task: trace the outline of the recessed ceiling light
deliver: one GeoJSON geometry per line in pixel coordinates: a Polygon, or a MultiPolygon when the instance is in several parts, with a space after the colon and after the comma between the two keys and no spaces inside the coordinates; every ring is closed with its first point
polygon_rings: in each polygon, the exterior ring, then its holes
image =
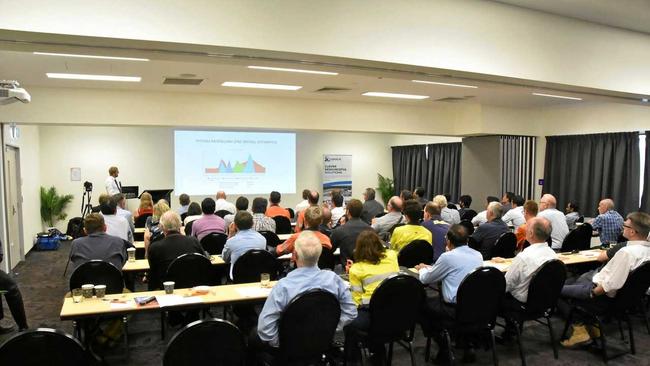
{"type": "Polygon", "coordinates": [[[648,98],[642,98],[641,101],[642,102],[646,103],[650,101],[649,100],[648,98]]]}
{"type": "Polygon", "coordinates": [[[141,82],[141,77],[137,76],[125,76],[105,75],[83,74],[57,73],[46,73],[47,77],[49,78],[64,79],[83,80],[108,81],[134,82],[141,82]]]}
{"type": "Polygon", "coordinates": [[[584,99],[577,97],[573,97],[557,95],[540,93],[534,93],[533,91],[532,95],[555,98],[573,100],[578,100],[580,101],[584,99]]]}
{"type": "Polygon", "coordinates": [[[277,84],[253,83],[249,82],[240,82],[228,81],[221,84],[223,86],[230,87],[253,88],[267,89],[280,90],[298,90],[302,88],[302,86],[287,85],[277,84]]]}
{"type": "Polygon", "coordinates": [[[299,69],[287,68],[274,67],[258,66],[248,66],[249,69],[257,69],[261,70],[280,71],[288,72],[303,73],[313,74],[328,75],[338,75],[338,73],[336,72],[331,72],[312,70],[299,69]]]}
{"type": "Polygon", "coordinates": [[[102,59],[116,60],[129,61],[150,61],[149,59],[145,58],[120,57],[114,56],[104,56],[94,55],[72,54],[55,53],[41,52],[33,52],[33,54],[38,55],[52,56],[69,57],[81,58],[102,59]]]}
{"type": "Polygon", "coordinates": [[[445,83],[420,80],[412,80],[412,82],[418,83],[431,84],[444,86],[448,86],[466,88],[478,88],[478,86],[467,85],[461,84],[445,83]]]}
{"type": "Polygon", "coordinates": [[[394,98],[407,99],[413,99],[420,100],[429,98],[429,96],[420,95],[402,94],[398,93],[376,92],[366,92],[361,95],[367,96],[378,97],[394,98]]]}

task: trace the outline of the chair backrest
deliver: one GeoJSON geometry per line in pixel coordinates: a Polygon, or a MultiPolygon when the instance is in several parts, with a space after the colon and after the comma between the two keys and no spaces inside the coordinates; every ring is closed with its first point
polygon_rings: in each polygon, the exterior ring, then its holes
{"type": "Polygon", "coordinates": [[[122,293],[124,286],[123,277],[121,271],[112,264],[101,260],[92,260],[79,266],[72,274],[69,281],[70,289],[80,288],[83,284],[106,285],[106,293],[111,294],[122,293]]]}
{"type": "Polygon", "coordinates": [[[460,225],[462,225],[466,230],[468,235],[472,235],[475,230],[474,226],[471,222],[470,220],[461,220],[460,225]]]}
{"type": "Polygon", "coordinates": [[[398,254],[398,263],[400,267],[411,268],[420,263],[429,264],[429,265],[433,263],[433,246],[424,240],[414,240],[400,250],[398,254]]]}
{"type": "Polygon", "coordinates": [[[231,212],[227,210],[219,210],[215,212],[215,216],[216,215],[220,217],[223,218],[227,215],[231,214],[231,212]]]}
{"type": "Polygon", "coordinates": [[[369,307],[371,322],[369,333],[370,339],[378,343],[384,343],[404,339],[405,335],[412,337],[415,324],[418,319],[425,296],[423,285],[418,279],[406,274],[397,274],[387,278],[376,288],[371,297],[369,307]]]}
{"type": "Polygon", "coordinates": [[[583,230],[582,232],[581,226],[579,226],[569,232],[564,239],[562,244],[561,251],[564,252],[569,252],[575,250],[579,250],[583,235],[583,230]]]}
{"type": "Polygon", "coordinates": [[[515,253],[517,242],[515,234],[511,232],[506,232],[501,235],[497,240],[494,245],[491,251],[491,257],[513,258],[515,255],[515,253]]]}
{"type": "Polygon", "coordinates": [[[200,285],[210,285],[213,281],[213,273],[211,261],[202,255],[195,253],[188,253],[180,256],[173,260],[168,267],[163,281],[175,281],[175,288],[189,288],[200,285]]]}
{"type": "Polygon", "coordinates": [[[208,252],[211,255],[218,255],[222,253],[223,249],[228,238],[227,234],[221,233],[209,233],[200,240],[200,243],[204,250],[208,252]]]}
{"type": "Polygon", "coordinates": [[[588,223],[584,223],[584,224],[576,228],[580,230],[580,231],[582,235],[581,235],[578,248],[575,249],[582,250],[586,250],[590,249],[591,245],[591,241],[593,230],[593,229],[592,225],[588,223]]]}
{"type": "Polygon", "coordinates": [[[290,218],[294,218],[295,216],[295,211],[291,208],[286,208],[286,209],[289,213],[290,218]]]}
{"type": "Polygon", "coordinates": [[[650,261],[646,261],[634,270],[630,272],[623,287],[617,291],[616,296],[612,304],[612,311],[618,314],[632,310],[639,306],[641,298],[646,294],[646,292],[650,286],[650,261]]]}
{"type": "Polygon", "coordinates": [[[233,283],[246,283],[259,282],[261,273],[269,273],[272,280],[277,280],[279,268],[277,259],[270,253],[264,250],[256,249],[252,249],[240,256],[235,263],[233,267],[233,283]]]}
{"type": "Polygon", "coordinates": [[[562,261],[555,259],[546,262],[533,273],[529,284],[527,302],[525,306],[526,312],[531,318],[537,318],[546,314],[550,315],[552,311],[555,307],[566,279],[567,274],[565,265],[562,261]]]}
{"type": "Polygon", "coordinates": [[[467,275],[460,284],[457,292],[456,317],[457,331],[464,333],[473,333],[483,329],[493,329],[501,302],[505,292],[505,278],[502,272],[493,267],[478,267],[467,275]]]}
{"type": "Polygon", "coordinates": [[[289,234],[292,232],[291,221],[285,217],[283,216],[277,216],[273,217],[274,222],[275,220],[276,226],[276,233],[279,234],[289,234]]]}
{"type": "Polygon", "coordinates": [[[239,329],[233,324],[227,321],[219,319],[205,319],[193,322],[181,329],[172,337],[165,350],[163,361],[163,366],[207,365],[232,366],[244,364],[246,349],[244,338],[239,329]]]}
{"type": "Polygon", "coordinates": [[[181,222],[184,221],[188,214],[187,213],[186,211],[184,214],[183,212],[180,216],[181,220],[181,222]]]}
{"type": "Polygon", "coordinates": [[[277,234],[273,232],[269,231],[259,231],[259,235],[260,234],[265,237],[267,247],[271,247],[275,248],[280,242],[280,240],[277,234]]]}
{"type": "Polygon", "coordinates": [[[13,365],[36,366],[46,365],[57,366],[76,366],[89,365],[90,363],[83,346],[79,341],[70,335],[59,330],[47,328],[38,328],[17,333],[9,338],[0,345],[0,365],[13,365]]]}
{"type": "Polygon", "coordinates": [[[475,238],[471,236],[469,236],[468,239],[468,244],[467,242],[468,247],[480,252],[480,247],[477,242],[475,238]]]}
{"type": "Polygon", "coordinates": [[[321,254],[318,261],[318,267],[321,269],[325,269],[334,270],[335,265],[336,263],[332,249],[328,249],[324,247],[323,246],[321,254]]]}
{"type": "Polygon", "coordinates": [[[137,228],[144,228],[148,217],[151,217],[152,215],[151,213],[148,213],[140,215],[134,219],[134,227],[137,228]]]}
{"type": "Polygon", "coordinates": [[[467,210],[466,209],[461,217],[462,222],[463,221],[466,220],[471,222],[471,221],[477,214],[476,210],[468,209],[467,210]]]}
{"type": "Polygon", "coordinates": [[[194,221],[192,221],[188,223],[184,226],[184,232],[186,236],[191,236],[192,232],[192,228],[194,221]]]}
{"type": "Polygon", "coordinates": [[[331,349],[332,342],[340,317],[341,311],[338,299],[332,293],[319,289],[313,289],[296,296],[287,306],[281,316],[279,324],[280,352],[281,364],[299,363],[320,360],[322,354],[331,349]]]}
{"type": "Polygon", "coordinates": [[[583,217],[582,215],[577,218],[579,219],[576,219],[576,222],[580,223],[584,223],[584,215],[583,217]]]}

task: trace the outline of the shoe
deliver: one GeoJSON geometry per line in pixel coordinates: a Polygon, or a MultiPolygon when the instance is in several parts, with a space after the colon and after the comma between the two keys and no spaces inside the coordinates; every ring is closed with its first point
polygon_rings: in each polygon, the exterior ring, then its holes
{"type": "Polygon", "coordinates": [[[600,338],[601,336],[600,328],[596,326],[588,326],[587,328],[588,332],[592,339],[593,338],[600,338]]]}
{"type": "Polygon", "coordinates": [[[463,356],[462,363],[466,364],[471,363],[475,363],[476,361],[476,355],[474,349],[475,348],[470,347],[466,349],[463,356]]]}
{"type": "Polygon", "coordinates": [[[574,325],[572,334],[570,338],[565,340],[561,342],[561,345],[566,348],[574,348],[588,344],[592,340],[587,330],[586,326],[582,325],[574,325]]]}
{"type": "Polygon", "coordinates": [[[12,332],[16,329],[12,326],[7,326],[7,327],[0,325],[0,335],[5,334],[7,334],[12,332]]]}

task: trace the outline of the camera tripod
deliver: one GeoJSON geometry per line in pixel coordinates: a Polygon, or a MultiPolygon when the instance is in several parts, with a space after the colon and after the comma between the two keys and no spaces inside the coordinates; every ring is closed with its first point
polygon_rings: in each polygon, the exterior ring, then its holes
{"type": "Polygon", "coordinates": [[[93,206],[92,208],[91,200],[92,190],[90,190],[84,189],[84,192],[82,198],[81,213],[81,217],[84,218],[88,213],[89,215],[92,211],[93,206]]]}

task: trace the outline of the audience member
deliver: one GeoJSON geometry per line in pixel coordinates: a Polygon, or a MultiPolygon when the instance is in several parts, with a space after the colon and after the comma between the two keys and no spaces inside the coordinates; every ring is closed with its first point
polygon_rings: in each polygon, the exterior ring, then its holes
{"type": "MultiPolygon", "coordinates": [[[[173,211],[167,211],[160,217],[159,224],[164,234],[164,238],[152,243],[148,251],[149,273],[148,284],[149,290],[157,290],[162,288],[162,281],[171,262],[181,255],[191,253],[205,254],[198,240],[191,236],[185,236],[180,234],[181,223],[179,215],[173,211]]],[[[211,216],[219,217],[214,215],[211,216]]]]}
{"type": "Polygon", "coordinates": [[[492,196],[487,196],[486,201],[486,210],[484,210],[478,213],[471,221],[474,226],[477,227],[487,222],[487,206],[492,202],[499,202],[499,201],[498,197],[492,196]]]}
{"type": "MultiPolygon", "coordinates": [[[[5,272],[0,270],[0,293],[4,293],[5,298],[13,318],[18,326],[18,330],[21,331],[26,330],[28,327],[22,295],[15,280],[5,272]]],[[[14,330],[14,326],[2,326],[0,323],[0,335],[9,333],[14,330]]],[[[3,308],[1,298],[0,301],[0,321],[4,318],[3,308]]],[[[3,254],[2,243],[0,243],[0,264],[3,260],[4,256],[3,254]]]]}
{"type": "Polygon", "coordinates": [[[183,217],[183,215],[187,213],[189,207],[190,201],[190,196],[184,193],[179,196],[179,202],[180,206],[178,210],[178,214],[182,217],[183,217]]]}
{"type": "Polygon", "coordinates": [[[421,283],[429,285],[442,282],[442,299],[435,297],[427,299],[424,313],[421,322],[423,329],[433,333],[434,339],[438,345],[439,349],[436,359],[439,363],[449,362],[449,345],[442,334],[443,327],[455,321],[455,314],[456,295],[459,287],[465,276],[476,268],[482,266],[483,262],[481,254],[467,246],[468,238],[466,229],[461,225],[451,225],[447,234],[447,251],[441,255],[433,266],[426,264],[416,265],[421,283]]]}
{"type": "Polygon", "coordinates": [[[476,242],[477,246],[483,257],[486,260],[491,258],[491,253],[494,245],[501,235],[509,231],[508,226],[502,221],[503,209],[502,205],[498,202],[491,202],[487,208],[487,216],[488,222],[478,227],[475,231],[472,236],[476,242]]]}
{"type": "Polygon", "coordinates": [[[406,225],[400,226],[395,228],[391,237],[390,243],[391,249],[399,252],[402,249],[413,241],[418,240],[424,240],[430,244],[432,243],[432,233],[426,228],[420,225],[420,221],[422,217],[422,210],[417,200],[409,200],[404,203],[403,213],[406,218],[406,225]]]}
{"type": "Polygon", "coordinates": [[[524,245],[527,241],[526,236],[527,230],[527,226],[526,222],[531,219],[537,216],[538,210],[538,203],[532,200],[529,200],[524,203],[524,213],[525,223],[521,225],[515,230],[515,234],[517,239],[517,250],[520,251],[524,249],[524,245]]]}
{"type": "Polygon", "coordinates": [[[318,231],[324,234],[329,237],[331,236],[332,232],[332,224],[331,220],[332,216],[331,211],[326,205],[321,206],[322,214],[322,220],[320,225],[319,226],[318,231]]]}
{"type": "Polygon", "coordinates": [[[215,210],[215,201],[211,198],[206,198],[201,202],[201,207],[203,215],[198,219],[193,222],[191,235],[197,237],[199,241],[208,234],[213,233],[225,233],[226,229],[224,220],[220,217],[214,214],[215,210]]]}
{"type": "Polygon", "coordinates": [[[459,207],[460,207],[458,211],[461,218],[461,220],[470,220],[474,217],[473,216],[469,217],[469,213],[472,212],[475,216],[476,212],[472,210],[471,209],[472,197],[469,195],[461,195],[459,199],[459,207]]]}
{"type": "Polygon", "coordinates": [[[388,237],[389,231],[397,225],[403,222],[402,209],[402,201],[398,196],[393,196],[389,201],[387,205],[388,213],[380,217],[372,219],[372,227],[378,234],[382,239],[388,237]]]}
{"type": "Polygon", "coordinates": [[[121,270],[127,258],[127,254],[126,250],[127,244],[123,239],[106,233],[107,227],[104,220],[104,216],[95,213],[91,213],[84,218],[84,231],[87,236],[77,238],[72,241],[70,252],[70,260],[74,269],[91,260],[100,260],[111,263],[117,268],[121,270]]]}
{"type": "Polygon", "coordinates": [[[145,192],[141,194],[139,207],[136,214],[136,218],[142,215],[150,214],[153,214],[153,200],[151,194],[147,192],[145,192]]]}
{"type": "MultiPolygon", "coordinates": [[[[322,246],[329,250],[332,248],[331,242],[329,237],[319,231],[318,228],[322,221],[322,209],[317,206],[312,206],[303,211],[304,219],[306,226],[304,230],[307,231],[312,231],[314,235],[320,242],[322,246]]],[[[280,244],[276,247],[276,254],[279,256],[289,253],[293,253],[295,258],[295,243],[298,238],[300,233],[295,233],[287,239],[284,243],[280,244]]]]}
{"type": "MultiPolygon", "coordinates": [[[[303,210],[298,214],[297,218],[295,230],[297,233],[305,229],[304,220],[305,210],[303,210]]],[[[314,191],[310,191],[308,197],[309,207],[313,207],[318,206],[318,202],[320,197],[318,192],[314,191]]]]}
{"type": "Polygon", "coordinates": [[[252,215],[246,211],[238,211],[229,231],[229,237],[223,249],[222,257],[225,262],[230,264],[230,269],[229,276],[232,281],[233,275],[232,270],[238,258],[246,252],[253,249],[266,249],[266,238],[253,229],[253,225],[254,219],[252,215]]]}
{"type": "Polygon", "coordinates": [[[107,204],[110,199],[110,196],[106,193],[101,193],[98,198],[98,205],[93,207],[92,206],[91,212],[94,213],[100,213],[101,211],[101,205],[103,204],[107,204]]]}
{"type": "Polygon", "coordinates": [[[512,192],[507,192],[505,193],[504,193],[501,199],[501,203],[503,207],[504,216],[512,207],[512,203],[516,195],[512,192]]]}
{"type": "MultiPolygon", "coordinates": [[[[249,201],[246,197],[242,196],[238,197],[235,203],[236,212],[249,210],[248,209],[249,201]]],[[[227,229],[228,229],[233,222],[234,221],[235,213],[231,213],[224,216],[225,225],[227,229]]],[[[215,212],[217,211],[219,210],[215,210],[215,212]]]]}
{"type": "Polygon", "coordinates": [[[253,230],[258,231],[265,231],[276,232],[276,222],[272,218],[268,217],[264,214],[266,210],[268,204],[266,199],[262,197],[256,197],[253,201],[252,208],[253,216],[252,214],[253,222],[253,230]]]}
{"type": "Polygon", "coordinates": [[[524,198],[519,195],[515,195],[513,199],[510,202],[511,208],[507,211],[504,210],[505,214],[503,216],[502,220],[509,226],[519,227],[519,226],[523,225],[526,221],[524,217],[524,213],[523,206],[525,202],[524,198]]]}
{"type": "Polygon", "coordinates": [[[119,172],[118,167],[113,166],[108,169],[109,176],[106,178],[105,183],[106,193],[110,196],[117,194],[122,193],[122,188],[121,184],[117,179],[119,172]]]}
{"type": "Polygon", "coordinates": [[[345,214],[344,199],[343,194],[339,191],[334,191],[332,195],[332,199],[331,199],[333,207],[331,210],[331,226],[332,228],[336,227],[339,223],[339,219],[345,214]]]}
{"type": "Polygon", "coordinates": [[[124,217],[128,224],[131,232],[132,237],[135,230],[132,214],[130,211],[126,209],[126,198],[124,194],[120,193],[110,198],[115,201],[116,207],[116,215],[119,216],[124,217]]]}
{"type": "Polygon", "coordinates": [[[215,212],[222,211],[227,211],[232,214],[236,213],[236,209],[235,205],[230,202],[226,201],[227,197],[225,192],[223,191],[218,191],[216,195],[215,208],[215,212]]]}
{"type": "Polygon", "coordinates": [[[421,206],[423,208],[424,208],[428,201],[425,196],[426,195],[425,190],[423,187],[416,187],[413,193],[415,198],[421,206]]]}
{"type": "MultiPolygon", "coordinates": [[[[344,281],[333,271],[321,270],[317,267],[318,260],[322,250],[321,241],[316,232],[306,230],[305,232],[299,234],[295,244],[295,257],[297,268],[289,273],[285,278],[279,280],[270,293],[259,316],[257,333],[261,341],[268,346],[279,347],[279,322],[283,311],[294,297],[312,289],[322,289],[335,295],[339,302],[341,310],[339,325],[340,329],[357,316],[356,306],[344,281]]],[[[306,217],[308,221],[312,213],[321,210],[317,207],[311,207],[306,210],[311,211],[306,217]]],[[[258,341],[253,341],[253,350],[258,341]]]]}
{"type": "Polygon", "coordinates": [[[265,215],[272,218],[276,216],[283,216],[287,218],[287,219],[291,219],[290,214],[288,210],[280,206],[281,198],[281,194],[276,191],[272,191],[269,196],[270,206],[265,210],[265,215]]]}
{"type": "Polygon", "coordinates": [[[573,230],[577,227],[576,223],[581,216],[579,212],[579,204],[574,201],[570,201],[565,209],[565,217],[569,230],[573,230]]]}
{"type": "Polygon", "coordinates": [[[311,190],[307,189],[302,190],[302,195],[303,201],[302,201],[296,205],[295,209],[295,213],[296,217],[298,216],[300,212],[306,209],[311,206],[308,199],[310,194],[311,190]]]}
{"type": "Polygon", "coordinates": [[[614,202],[610,199],[604,199],[599,202],[598,209],[599,215],[590,222],[594,230],[599,232],[601,244],[614,244],[618,242],[618,239],[622,232],[624,220],[620,214],[614,210],[614,202]]]}
{"type": "Polygon", "coordinates": [[[422,226],[429,230],[432,235],[433,257],[433,263],[435,263],[441,254],[445,252],[446,244],[446,235],[450,225],[447,222],[443,221],[440,215],[442,209],[438,205],[432,202],[428,202],[425,207],[424,212],[424,219],[422,226]]]}
{"type": "MultiPolygon", "coordinates": [[[[627,245],[619,250],[599,271],[591,271],[581,276],[573,283],[567,282],[561,292],[562,299],[558,306],[565,316],[568,311],[568,303],[586,303],[592,309],[605,309],[609,304],[611,298],[616,296],[616,292],[623,287],[630,272],[645,262],[650,260],[650,214],[643,212],[635,212],[628,214],[623,226],[623,236],[628,239],[627,245]]],[[[591,342],[591,336],[584,324],[577,322],[573,325],[572,337],[562,342],[563,346],[571,348],[591,342]]]]}
{"type": "Polygon", "coordinates": [[[333,230],[331,236],[331,242],[334,249],[339,248],[341,262],[344,263],[349,259],[353,259],[353,254],[358,236],[362,231],[371,229],[369,225],[360,218],[363,208],[362,202],[356,199],[351,199],[346,206],[346,222],[333,230]]]}
{"type": "Polygon", "coordinates": [[[444,195],[438,195],[433,198],[433,202],[438,205],[441,209],[441,216],[443,220],[451,225],[460,223],[460,216],[458,210],[448,208],[448,201],[444,195]]]}
{"type": "Polygon", "coordinates": [[[545,218],[550,221],[552,228],[551,239],[552,237],[552,248],[555,250],[560,250],[565,237],[569,231],[564,214],[556,209],[557,202],[554,196],[550,194],[544,194],[540,200],[538,216],[545,218]]]}
{"type": "Polygon", "coordinates": [[[400,193],[400,197],[402,200],[404,202],[413,198],[413,195],[411,191],[407,190],[402,190],[400,193]]]}
{"type": "Polygon", "coordinates": [[[153,215],[147,218],[145,225],[144,241],[145,249],[145,256],[147,255],[150,244],[155,241],[162,239],[164,235],[162,229],[158,226],[160,218],[166,212],[170,210],[169,206],[165,200],[161,199],[154,206],[153,215]]]}
{"type": "Polygon", "coordinates": [[[106,225],[107,229],[107,234],[115,236],[120,238],[129,242],[133,242],[133,235],[130,229],[129,224],[125,218],[117,215],[117,204],[115,200],[109,199],[109,202],[101,205],[101,213],[104,217],[104,221],[106,225]]]}
{"type": "Polygon", "coordinates": [[[375,190],[372,188],[366,188],[363,194],[364,200],[361,218],[366,223],[370,224],[377,214],[384,213],[384,206],[375,199],[375,190]]]}
{"type": "MultiPolygon", "coordinates": [[[[188,207],[187,214],[187,215],[183,221],[183,224],[186,225],[191,222],[195,220],[200,218],[202,213],[201,206],[196,202],[191,202],[188,207]]],[[[190,233],[185,233],[188,234],[192,234],[190,233]]]]}

